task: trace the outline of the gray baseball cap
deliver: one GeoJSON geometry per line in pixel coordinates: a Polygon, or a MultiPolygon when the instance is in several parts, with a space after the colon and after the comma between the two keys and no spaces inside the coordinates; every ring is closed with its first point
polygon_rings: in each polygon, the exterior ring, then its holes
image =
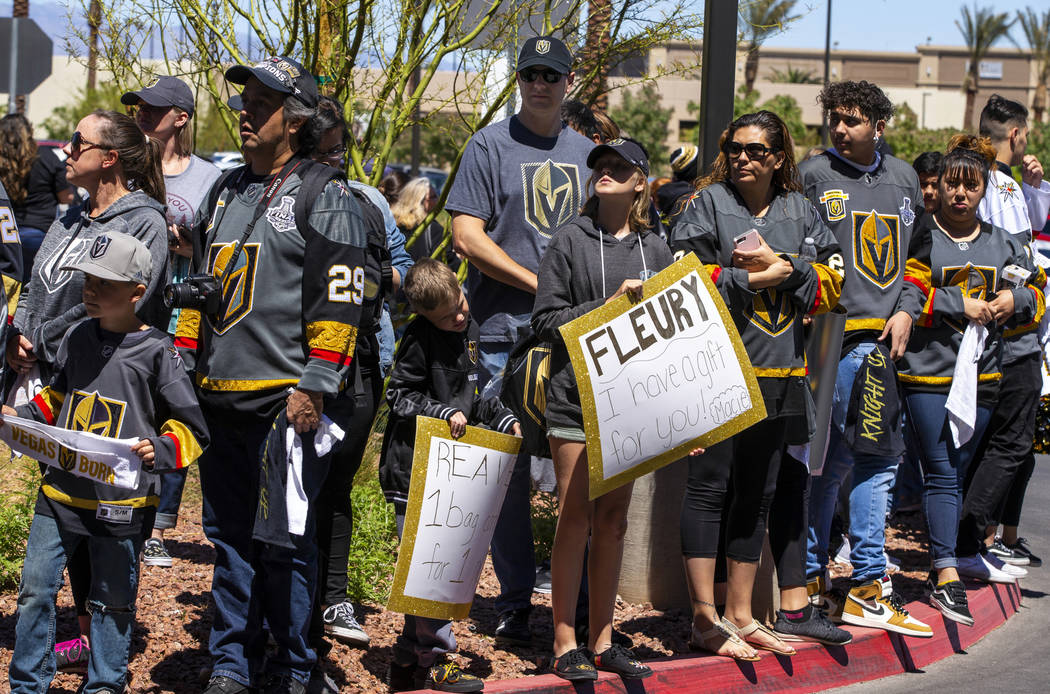
{"type": "Polygon", "coordinates": [[[310,108],[316,107],[318,100],[317,84],[315,78],[298,62],[291,58],[283,56],[270,56],[251,66],[245,65],[234,65],[225,71],[225,78],[230,82],[240,85],[246,84],[253,75],[265,86],[277,92],[292,95],[310,108]]]}
{"type": "Polygon", "coordinates": [[[152,257],[148,247],[137,239],[127,234],[115,232],[104,232],[95,238],[87,254],[72,265],[62,266],[61,270],[78,270],[99,278],[115,281],[125,281],[148,285],[151,277],[152,257]]]}
{"type": "Polygon", "coordinates": [[[124,93],[121,98],[121,103],[125,105],[136,105],[140,99],[144,102],[154,107],[175,106],[192,115],[195,109],[193,93],[188,85],[178,78],[171,76],[160,76],[147,86],[139,90],[124,93]]]}

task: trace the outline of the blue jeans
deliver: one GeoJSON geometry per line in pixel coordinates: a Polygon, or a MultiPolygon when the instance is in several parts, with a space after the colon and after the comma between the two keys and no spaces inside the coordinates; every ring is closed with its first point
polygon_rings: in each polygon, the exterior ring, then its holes
{"type": "Polygon", "coordinates": [[[277,644],[277,653],[266,661],[268,673],[287,674],[306,684],[317,655],[308,643],[308,630],[317,578],[316,500],[327,473],[330,455],[319,460],[314,452],[312,434],[303,435],[303,482],[310,506],[304,536],[293,536],[294,550],[261,543],[252,539],[259,488],[259,461],[270,423],[261,419],[232,418],[230,413],[208,413],[213,442],[199,460],[202,491],[202,525],[207,539],[215,545],[216,555],[211,593],[214,607],[209,649],[214,660],[212,675],[228,677],[249,687],[261,664],[266,640],[263,619],[277,644]]]}
{"type": "Polygon", "coordinates": [[[101,691],[122,691],[128,679],[127,669],[139,574],[138,558],[142,543],[141,535],[125,537],[97,537],[80,535],[64,530],[53,517],[35,514],[32,522],[19,591],[15,644],[9,668],[10,687],[13,693],[37,694],[48,691],[56,666],[54,651],[56,611],[55,601],[62,584],[62,574],[68,558],[82,542],[88,543],[92,580],[87,606],[91,617],[91,649],[86,683],[83,692],[90,694],[101,691]]]}
{"type": "Polygon", "coordinates": [[[963,487],[968,467],[974,456],[991,416],[991,409],[978,402],[974,432],[969,441],[960,448],[954,446],[945,408],[947,394],[912,391],[906,394],[908,421],[919,445],[919,456],[925,480],[923,500],[929,531],[933,569],[958,567],[955,551],[962,506],[963,487]]]}
{"type": "Polygon", "coordinates": [[[46,231],[37,228],[29,227],[19,227],[18,231],[21,245],[23,264],[22,282],[27,285],[30,280],[32,272],[32,267],[37,253],[45,236],[46,231]]]}
{"type": "Polygon", "coordinates": [[[163,473],[159,475],[160,481],[159,501],[154,528],[161,530],[171,529],[176,526],[188,469],[182,469],[163,473]]]}
{"type": "Polygon", "coordinates": [[[831,524],[835,512],[840,486],[852,468],[853,484],[850,494],[850,522],[851,562],[853,566],[853,579],[862,583],[884,576],[886,570],[884,553],[886,516],[889,493],[894,483],[898,460],[890,456],[854,455],[843,435],[846,417],[856,372],[876,344],[869,342],[857,345],[840,360],[835,387],[827,458],[821,476],[812,478],[810,497],[807,563],[807,579],[812,580],[823,574],[828,562],[828,549],[831,524]]]}
{"type": "MultiPolygon", "coordinates": [[[[530,472],[531,456],[521,453],[517,458],[491,544],[493,567],[500,584],[500,592],[495,601],[496,612],[501,615],[513,610],[531,607],[531,597],[536,578],[536,570],[531,519],[530,490],[530,472]]],[[[479,345],[479,385],[483,397],[499,396],[502,375],[514,343],[482,341],[479,345]]],[[[515,316],[522,329],[529,324],[530,315],[515,316]]]]}
{"type": "Polygon", "coordinates": [[[394,357],[396,342],[391,316],[388,304],[384,301],[379,323],[379,329],[377,336],[379,347],[379,355],[381,372],[383,376],[389,373],[394,357]]]}

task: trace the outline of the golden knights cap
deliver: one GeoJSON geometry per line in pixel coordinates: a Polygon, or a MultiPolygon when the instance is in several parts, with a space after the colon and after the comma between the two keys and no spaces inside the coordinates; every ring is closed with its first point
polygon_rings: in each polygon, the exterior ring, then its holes
{"type": "Polygon", "coordinates": [[[568,74],[572,72],[572,56],[565,44],[554,36],[538,36],[526,40],[519,53],[516,69],[519,72],[528,67],[540,66],[549,68],[561,74],[568,74]]]}
{"type": "Polygon", "coordinates": [[[115,281],[131,281],[148,286],[151,277],[152,257],[148,247],[137,239],[127,234],[115,232],[104,232],[95,238],[87,253],[73,265],[63,266],[61,270],[78,270],[99,278],[115,281]]]}
{"type": "Polygon", "coordinates": [[[293,96],[310,108],[316,107],[318,100],[318,94],[316,80],[300,63],[291,58],[280,56],[270,56],[251,66],[237,65],[229,68],[225,73],[225,78],[230,82],[241,85],[246,84],[250,77],[254,76],[265,86],[275,91],[293,96]]]}

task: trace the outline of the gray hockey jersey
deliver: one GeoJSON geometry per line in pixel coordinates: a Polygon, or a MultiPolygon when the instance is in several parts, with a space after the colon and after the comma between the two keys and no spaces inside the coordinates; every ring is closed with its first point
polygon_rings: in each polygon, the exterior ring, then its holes
{"type": "MultiPolygon", "coordinates": [[[[897,364],[899,381],[908,388],[947,392],[950,387],[959,349],[968,320],[964,311],[964,297],[990,301],[998,291],[1012,291],[1014,299],[1015,316],[1007,326],[1024,326],[1039,323],[1045,311],[1043,288],[1047,276],[1031,261],[1022,239],[999,228],[980,221],[980,234],[972,241],[958,242],[941,230],[933,215],[923,218],[912,236],[901,305],[917,322],[905,354],[897,364]],[[1003,268],[1014,263],[1031,272],[1025,285],[1017,288],[1001,288],[1003,268]]],[[[985,392],[1001,379],[1002,332],[995,324],[988,324],[990,334],[978,364],[978,382],[985,392]]]]}
{"type": "Polygon", "coordinates": [[[904,277],[906,254],[915,222],[924,207],[916,173],[910,166],[893,156],[883,156],[873,172],[863,172],[833,154],[826,152],[804,162],[799,166],[804,192],[837,239],[842,250],[845,280],[840,304],[848,311],[844,349],[861,338],[863,331],[881,333],[888,318],[897,311],[904,277]]]}
{"type": "Polygon", "coordinates": [[[57,518],[65,530],[91,535],[128,536],[139,534],[144,523],[151,526],[158,502],[159,473],[186,467],[197,459],[210,440],[206,425],[181,358],[167,333],[154,328],[127,334],[103,331],[96,319],[88,319],[74,326],[60,343],[54,380],[28,404],[18,408],[19,416],[63,428],[117,438],[150,438],[155,448],[154,472],[142,472],[138,489],[130,490],[103,484],[48,466],[37,499],[36,512],[57,518]]]}

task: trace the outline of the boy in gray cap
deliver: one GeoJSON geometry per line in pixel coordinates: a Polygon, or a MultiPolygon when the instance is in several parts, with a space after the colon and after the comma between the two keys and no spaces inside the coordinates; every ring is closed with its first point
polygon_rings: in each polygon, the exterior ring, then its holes
{"type": "Polygon", "coordinates": [[[207,428],[190,381],[171,339],[162,331],[145,325],[134,312],[150,280],[152,260],[148,247],[127,234],[103,232],[79,262],[61,269],[84,271],[83,300],[89,318],[74,326],[60,343],[54,379],[29,403],[16,409],[4,406],[3,413],[63,428],[123,439],[138,439],[131,449],[142,462],[137,488],[128,489],[74,474],[63,465],[47,467],[39,490],[22,574],[15,646],[9,669],[10,691],[24,693],[46,691],[55,670],[54,634],[55,600],[60,583],[54,581],[79,544],[88,543],[93,583],[88,599],[91,615],[91,646],[85,692],[124,691],[128,681],[127,665],[139,574],[138,558],[145,532],[154,524],[159,474],[179,470],[194,462],[209,442],[207,428]]]}

